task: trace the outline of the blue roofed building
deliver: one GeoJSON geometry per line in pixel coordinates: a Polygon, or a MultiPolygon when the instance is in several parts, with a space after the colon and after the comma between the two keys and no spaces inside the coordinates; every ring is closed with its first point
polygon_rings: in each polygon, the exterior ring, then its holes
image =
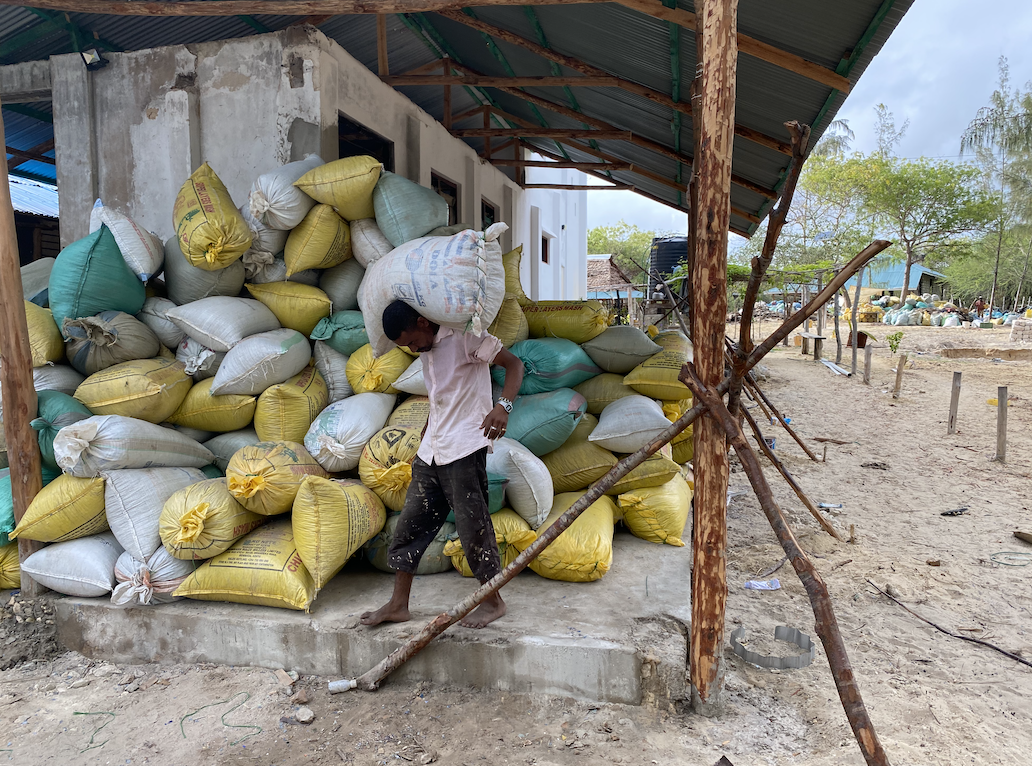
{"type": "MultiPolygon", "coordinates": [[[[899,295],[903,284],[905,273],[905,262],[882,257],[873,260],[863,273],[862,289],[865,295],[871,292],[881,292],[892,295],[899,295]]],[[[912,264],[908,287],[909,292],[917,294],[932,293],[941,293],[947,277],[943,274],[918,264],[912,264]]],[[[855,276],[846,283],[847,289],[855,289],[856,281],[855,276]]]]}

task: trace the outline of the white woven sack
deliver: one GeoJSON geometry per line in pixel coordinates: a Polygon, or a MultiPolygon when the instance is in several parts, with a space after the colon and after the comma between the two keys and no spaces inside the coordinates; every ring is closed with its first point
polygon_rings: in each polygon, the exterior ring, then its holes
{"type": "Polygon", "coordinates": [[[211,271],[199,268],[190,263],[182,252],[177,238],[173,237],[165,242],[164,281],[169,299],[179,306],[213,296],[236,296],[242,291],[245,279],[245,270],[241,261],[237,260],[225,268],[211,271]]]}
{"type": "Polygon", "coordinates": [[[104,473],[105,509],[110,530],[127,553],[139,560],[146,560],[161,544],[158,528],[158,520],[166,500],[177,491],[207,478],[203,472],[195,468],[166,467],[109,471],[104,473]]]}
{"type": "Polygon", "coordinates": [[[104,533],[64,542],[54,543],[31,555],[22,564],[22,571],[34,580],[53,591],[71,596],[84,597],[104,596],[111,591],[115,583],[114,567],[123,550],[112,533],[104,533]]]}
{"type": "Polygon", "coordinates": [[[380,356],[395,346],[382,332],[382,315],[386,306],[397,299],[406,302],[431,321],[458,330],[468,330],[479,336],[495,319],[505,295],[505,277],[498,237],[509,228],[506,223],[496,223],[483,233],[467,230],[450,237],[430,237],[417,239],[402,245],[370,266],[360,288],[359,301],[374,354],[380,356]]]}
{"type": "Polygon", "coordinates": [[[364,268],[368,268],[375,261],[391,252],[394,248],[380,230],[376,223],[375,218],[368,218],[350,222],[350,228],[353,256],[364,268]]]}
{"type": "Polygon", "coordinates": [[[393,387],[403,392],[416,395],[425,396],[429,395],[424,378],[422,361],[422,357],[417,357],[393,384],[393,387]]]}
{"type": "Polygon", "coordinates": [[[286,264],[283,255],[273,256],[267,253],[256,253],[249,251],[243,258],[248,282],[252,284],[266,284],[276,282],[295,282],[312,286],[318,286],[321,275],[320,270],[310,269],[298,272],[288,277],[286,264]]]}
{"type": "Polygon", "coordinates": [[[192,428],[186,426],[162,423],[163,426],[170,426],[175,430],[201,444],[209,440],[215,436],[216,432],[213,432],[192,428]]]}
{"type": "Polygon", "coordinates": [[[346,374],[346,368],[349,357],[335,350],[321,340],[315,342],[314,355],[316,368],[326,383],[328,390],[328,405],[353,395],[354,393],[346,374]]]}
{"type": "Polygon", "coordinates": [[[185,333],[167,318],[167,312],[176,307],[175,303],[169,299],[157,297],[151,297],[146,299],[142,309],[137,318],[153,331],[164,346],[172,350],[176,350],[185,338],[185,333]]]}
{"type": "Polygon", "coordinates": [[[112,591],[111,600],[115,606],[141,606],[159,603],[168,603],[181,599],[172,595],[182,582],[195,570],[197,561],[189,560],[182,560],[172,557],[163,546],[159,546],[145,561],[138,560],[127,551],[122,553],[115,563],[114,574],[117,584],[112,591]]]}
{"type": "Polygon", "coordinates": [[[359,262],[352,258],[336,266],[322,272],[319,282],[319,286],[332,301],[332,313],[359,309],[359,293],[366,271],[359,262]]]}
{"type": "Polygon", "coordinates": [[[393,409],[396,399],[395,395],[379,393],[360,393],[337,402],[328,407],[315,419],[305,437],[304,445],[326,471],[334,473],[353,469],[358,465],[363,449],[372,437],[383,428],[393,409]]]}
{"type": "Polygon", "coordinates": [[[215,375],[227,353],[217,353],[195,340],[185,336],[176,351],[176,360],[183,363],[187,374],[193,376],[195,380],[202,380],[215,375]]]}
{"type": "Polygon", "coordinates": [[[311,348],[307,339],[299,332],[286,328],[249,336],[232,348],[226,355],[216,374],[211,390],[212,395],[235,395],[258,396],[271,386],[284,382],[301,372],[311,361],[311,348]]]}
{"type": "Polygon", "coordinates": [[[177,431],[130,417],[111,415],[102,415],[88,418],[62,428],[54,439],[54,452],[59,467],[66,473],[82,478],[99,477],[102,472],[132,468],[161,467],[202,467],[211,463],[213,454],[195,441],[177,431]]]}
{"type": "Polygon", "coordinates": [[[509,479],[505,492],[509,506],[536,530],[543,523],[550,512],[554,497],[554,487],[552,478],[545,464],[527,448],[515,440],[503,437],[494,442],[493,451],[487,455],[487,471],[504,476],[509,479]]]}
{"type": "Polygon", "coordinates": [[[250,427],[236,431],[220,434],[203,443],[203,446],[213,454],[213,463],[221,471],[225,472],[231,458],[240,448],[257,444],[262,441],[258,436],[253,427],[250,427]]]}
{"type": "Polygon", "coordinates": [[[274,229],[289,230],[297,226],[317,202],[292,184],[308,172],[325,163],[317,154],[309,154],[302,160],[288,163],[277,169],[261,175],[253,183],[248,199],[248,211],[253,218],[274,229]]]}
{"type": "Polygon", "coordinates": [[[86,378],[69,365],[49,365],[33,368],[33,378],[35,390],[55,390],[72,396],[80,385],[86,378]]]}
{"type": "Polygon", "coordinates": [[[145,230],[126,215],[112,208],[104,206],[101,200],[97,198],[90,215],[90,234],[95,232],[105,224],[112,234],[125,262],[141,281],[145,282],[162,271],[164,256],[164,246],[157,236],[145,230]]]}
{"type": "Polygon", "coordinates": [[[245,265],[245,273],[249,263],[253,257],[259,257],[263,260],[268,257],[274,257],[278,254],[283,252],[289,232],[284,230],[269,227],[251,215],[246,205],[238,209],[252,233],[252,245],[243,255],[241,259],[245,265]]]}
{"type": "Polygon", "coordinates": [[[280,324],[270,309],[257,300],[224,296],[216,296],[202,299],[167,312],[168,318],[189,336],[211,350],[218,352],[227,352],[235,345],[248,336],[280,328],[280,324]]]}
{"type": "Polygon", "coordinates": [[[588,437],[589,441],[614,452],[623,453],[632,453],[651,441],[671,424],[656,401],[640,394],[635,394],[621,398],[608,404],[599,416],[599,423],[588,437]]]}

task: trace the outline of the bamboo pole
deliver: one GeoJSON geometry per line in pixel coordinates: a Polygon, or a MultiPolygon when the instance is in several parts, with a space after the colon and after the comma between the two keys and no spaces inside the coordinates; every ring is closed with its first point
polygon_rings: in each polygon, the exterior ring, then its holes
{"type": "MultiPolygon", "coordinates": [[[[38,404],[32,373],[32,359],[24,303],[17,238],[6,163],[0,175],[0,385],[3,391],[3,427],[8,450],[14,517],[19,522],[32,500],[42,487],[40,455],[36,434],[29,422],[36,417],[38,404]]],[[[21,590],[28,597],[38,596],[44,589],[21,572],[21,590]]],[[[18,539],[19,559],[23,564],[26,558],[42,546],[37,542],[18,539]]],[[[4,127],[0,121],[0,142],[5,142],[4,127]]]]}
{"type": "Polygon", "coordinates": [[[823,644],[840,698],[848,720],[868,766],[889,766],[888,757],[881,745],[862,699],[840,631],[826,584],[800,545],[774,498],[755,453],[749,446],[739,424],[726,408],[718,393],[704,386],[689,363],[682,372],[681,380],[692,389],[697,401],[705,405],[712,416],[718,418],[738,456],[763,510],[786,554],[807,592],[816,620],[815,629],[823,644]]]}
{"type": "MultiPolygon", "coordinates": [[[[716,386],[724,379],[724,345],[727,304],[726,273],[727,231],[730,220],[730,191],[735,112],[737,61],[737,0],[698,0],[695,7],[697,15],[697,56],[701,73],[699,122],[695,127],[699,137],[698,204],[693,213],[696,217],[696,253],[691,276],[695,301],[692,338],[695,367],[706,385],[716,386]]],[[[694,429],[694,459],[695,479],[689,665],[693,707],[707,716],[719,712],[724,681],[727,523],[726,502],[729,469],[727,437],[717,420],[707,416],[694,429]]]]}
{"type": "Polygon", "coordinates": [[[799,484],[764,440],[759,427],[749,411],[743,408],[742,411],[754,434],[755,441],[767,458],[781,474],[803,504],[824,530],[837,540],[845,542],[840,534],[823,516],[802,489],[799,484]]]}
{"type": "MultiPolygon", "coordinates": [[[[617,463],[608,474],[600,479],[530,546],[498,575],[450,610],[426,624],[420,632],[358,679],[354,686],[347,687],[372,691],[378,688],[383,679],[428,645],[431,640],[474,609],[485,599],[496,592],[532,560],[610,486],[694,422],[705,409],[697,403],[657,437],[652,443],[617,463]]],[[[798,311],[750,353],[745,366],[746,372],[759,363],[770,350],[796,329],[803,320],[804,314],[798,311]]],[[[879,240],[874,242],[851,260],[832,284],[827,289],[840,287],[855,271],[889,246],[890,242],[879,240]]],[[[729,379],[725,378],[715,388],[721,396],[728,391],[729,379]]]]}

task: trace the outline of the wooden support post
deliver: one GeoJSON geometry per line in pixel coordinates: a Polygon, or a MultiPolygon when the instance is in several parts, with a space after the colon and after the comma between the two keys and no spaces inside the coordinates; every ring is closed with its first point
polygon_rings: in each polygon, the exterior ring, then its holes
{"type": "Polygon", "coordinates": [[[898,399],[900,395],[904,368],[907,361],[907,355],[902,353],[897,361],[896,377],[892,396],[894,399],[898,399]]]}
{"type": "MultiPolygon", "coordinates": [[[[452,128],[452,86],[446,83],[443,87],[443,126],[450,132],[452,128]]],[[[447,75],[451,74],[450,69],[450,61],[447,56],[444,60],[444,73],[447,75]]]]}
{"type": "Polygon", "coordinates": [[[774,498],[755,453],[749,446],[739,424],[726,408],[717,393],[703,385],[689,363],[682,371],[680,378],[692,390],[696,401],[707,408],[708,417],[718,418],[737,454],[764,512],[787,556],[805,588],[815,616],[815,629],[824,647],[841,702],[854,735],[868,766],[889,766],[888,756],[883,749],[863,701],[842,637],[827,586],[801,546],[774,498]]]}
{"type": "Polygon", "coordinates": [[[812,452],[789,424],[782,413],[773,404],[762,390],[754,383],[747,384],[755,394],[757,394],[768,407],[776,419],[803,450],[813,462],[818,462],[816,455],[812,452]]]}
{"type": "Polygon", "coordinates": [[[839,298],[837,294],[833,298],[833,306],[834,328],[836,343],[836,357],[835,361],[836,365],[840,365],[842,361],[842,345],[840,329],[840,321],[839,298]]]}
{"type": "MultiPolygon", "coordinates": [[[[696,250],[692,273],[694,304],[692,333],[695,366],[704,385],[716,387],[724,377],[724,345],[727,304],[726,275],[727,232],[730,219],[730,190],[736,90],[737,48],[737,0],[701,0],[696,4],[698,60],[701,69],[699,123],[695,126],[699,136],[698,207],[692,212],[696,217],[696,250]]],[[[709,415],[695,427],[695,480],[689,669],[694,707],[702,714],[715,714],[719,709],[724,681],[727,528],[726,499],[729,470],[726,435],[720,423],[709,415]]]]}
{"type": "Polygon", "coordinates": [[[862,267],[858,272],[854,300],[851,309],[851,323],[852,359],[851,374],[855,377],[857,370],[857,359],[858,351],[857,346],[858,324],[858,315],[860,300],[863,271],[862,267]]]}
{"type": "Polygon", "coordinates": [[[954,371],[953,376],[948,423],[948,435],[956,434],[956,425],[961,387],[962,373],[959,371],[954,371]]]}
{"type": "Polygon", "coordinates": [[[377,41],[378,73],[380,77],[390,76],[388,56],[387,38],[386,15],[380,12],[376,17],[377,21],[377,41]]]}
{"type": "MultiPolygon", "coordinates": [[[[0,385],[3,391],[3,425],[10,465],[11,488],[15,522],[20,521],[30,503],[42,487],[40,455],[36,433],[29,424],[37,415],[38,402],[32,375],[32,359],[23,297],[18,245],[6,163],[4,163],[0,179],[0,385]]],[[[27,597],[39,596],[43,589],[22,572],[21,590],[27,597]]],[[[22,539],[18,541],[20,562],[43,546],[36,542],[22,539]]],[[[5,141],[3,125],[0,123],[0,142],[5,141]]]]}
{"type": "Polygon", "coordinates": [[[1008,388],[1005,386],[999,386],[998,391],[997,446],[995,460],[1004,464],[1006,455],[1006,439],[1008,407],[1008,388]]]}
{"type": "MultiPolygon", "coordinates": [[[[492,155],[491,135],[485,135],[484,138],[485,143],[484,150],[484,157],[490,163],[492,155]]],[[[484,128],[486,129],[490,129],[491,123],[491,110],[485,109],[483,114],[484,128]]],[[[521,156],[521,151],[517,146],[517,156],[521,156]]]]}
{"type": "Polygon", "coordinates": [[[865,345],[865,355],[863,377],[863,384],[870,385],[871,370],[872,362],[873,346],[869,345],[865,345]]]}

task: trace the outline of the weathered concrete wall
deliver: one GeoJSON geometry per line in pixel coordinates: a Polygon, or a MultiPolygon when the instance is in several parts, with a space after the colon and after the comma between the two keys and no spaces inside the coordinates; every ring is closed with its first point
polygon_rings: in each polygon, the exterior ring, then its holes
{"type": "MultiPolygon", "coordinates": [[[[172,206],[182,182],[205,160],[219,175],[238,204],[243,204],[255,176],[314,151],[328,161],[338,158],[338,116],[342,114],[395,144],[395,171],[427,186],[434,171],[460,186],[460,221],[479,228],[482,197],[499,208],[501,218],[516,229],[523,190],[404,96],[387,85],[333,41],[311,27],[293,27],[277,33],[195,45],[175,46],[107,56],[111,62],[104,69],[87,73],[77,54],[51,58],[63,245],[88,234],[88,213],[98,195],[107,204],[122,208],[163,239],[173,235],[172,206]]],[[[518,230],[508,233],[503,244],[523,242],[527,234],[518,230]]]]}

